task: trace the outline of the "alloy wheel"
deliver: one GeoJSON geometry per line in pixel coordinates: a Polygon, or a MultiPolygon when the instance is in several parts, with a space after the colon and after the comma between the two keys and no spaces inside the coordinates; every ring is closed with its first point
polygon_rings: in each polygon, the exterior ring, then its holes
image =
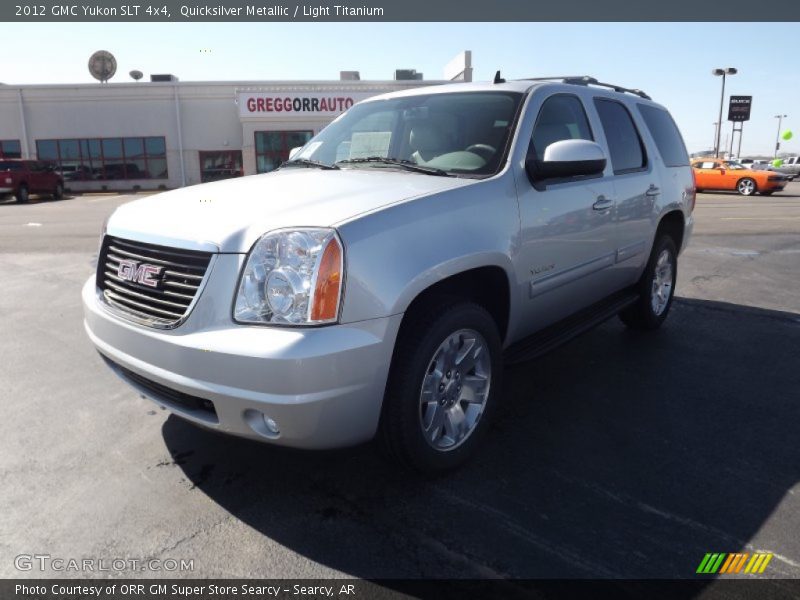
{"type": "Polygon", "coordinates": [[[479,332],[471,329],[462,329],[451,334],[441,343],[432,356],[420,390],[420,423],[426,442],[439,451],[449,451],[463,444],[475,430],[486,405],[491,383],[491,362],[487,342],[479,332]]]}
{"type": "Polygon", "coordinates": [[[651,305],[653,312],[656,316],[660,316],[664,311],[668,304],[673,291],[673,273],[674,269],[672,256],[668,249],[663,249],[657,260],[654,271],[651,294],[651,305]]]}
{"type": "Polygon", "coordinates": [[[742,195],[748,196],[753,194],[755,191],[755,182],[750,179],[744,179],[738,182],[737,188],[738,192],[742,195]]]}

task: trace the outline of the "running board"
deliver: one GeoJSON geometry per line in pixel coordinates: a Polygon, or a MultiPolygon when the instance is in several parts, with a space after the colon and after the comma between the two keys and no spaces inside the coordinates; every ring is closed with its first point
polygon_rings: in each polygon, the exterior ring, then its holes
{"type": "Polygon", "coordinates": [[[609,297],[509,346],[504,353],[504,360],[506,365],[511,365],[531,360],[541,356],[551,351],[575,337],[601,324],[638,300],[638,294],[629,290],[609,296],[609,297]]]}

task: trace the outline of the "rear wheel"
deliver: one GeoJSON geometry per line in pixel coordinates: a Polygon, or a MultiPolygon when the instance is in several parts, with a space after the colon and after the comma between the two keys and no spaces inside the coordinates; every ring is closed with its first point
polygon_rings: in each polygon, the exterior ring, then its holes
{"type": "Polygon", "coordinates": [[[756,183],[753,179],[749,178],[743,178],[737,182],[737,192],[741,195],[746,196],[750,196],[756,193],[757,187],[756,183]]]}
{"type": "Polygon", "coordinates": [[[673,238],[663,233],[656,241],[647,266],[638,284],[639,299],[619,314],[624,324],[632,329],[647,330],[653,330],[659,328],[666,318],[671,307],[677,273],[677,251],[673,238]]]}
{"type": "Polygon", "coordinates": [[[16,201],[20,203],[27,203],[29,200],[29,193],[28,189],[26,185],[21,185],[18,190],[16,194],[16,201]]]}
{"type": "Polygon", "coordinates": [[[421,472],[434,473],[454,468],[470,458],[487,428],[499,397],[502,366],[500,337],[495,322],[485,309],[475,303],[455,300],[437,301],[408,316],[399,335],[385,396],[379,433],[390,456],[405,466],[421,472]]]}

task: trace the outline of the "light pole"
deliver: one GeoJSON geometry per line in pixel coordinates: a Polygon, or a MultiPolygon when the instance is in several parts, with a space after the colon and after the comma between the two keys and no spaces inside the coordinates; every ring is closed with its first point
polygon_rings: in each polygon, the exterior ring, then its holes
{"type": "Polygon", "coordinates": [[[714,137],[712,143],[712,147],[716,149],[717,131],[718,126],[719,128],[719,122],[714,122],[713,124],[715,129],[714,133],[714,137]]]}
{"type": "Polygon", "coordinates": [[[717,129],[717,134],[715,144],[715,157],[719,158],[720,135],[722,127],[722,114],[724,99],[726,75],[734,75],[738,72],[736,68],[729,67],[727,68],[716,68],[711,71],[714,76],[722,76],[722,87],[719,112],[719,125],[717,129]]]}
{"type": "Polygon", "coordinates": [[[778,128],[776,136],[776,143],[774,155],[774,158],[776,158],[780,147],[780,132],[783,118],[787,118],[787,115],[774,115],[778,120],[778,128]]]}

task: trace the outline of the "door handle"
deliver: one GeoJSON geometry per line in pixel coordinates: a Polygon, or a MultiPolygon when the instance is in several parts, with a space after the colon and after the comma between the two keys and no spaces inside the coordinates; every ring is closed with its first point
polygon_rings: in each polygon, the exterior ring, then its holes
{"type": "Polygon", "coordinates": [[[597,197],[596,201],[593,205],[593,210],[601,211],[609,209],[613,206],[614,202],[612,199],[609,199],[602,195],[597,197]]]}
{"type": "Polygon", "coordinates": [[[660,194],[660,190],[657,186],[651,185],[650,187],[645,193],[646,196],[653,197],[657,196],[660,194]]]}

